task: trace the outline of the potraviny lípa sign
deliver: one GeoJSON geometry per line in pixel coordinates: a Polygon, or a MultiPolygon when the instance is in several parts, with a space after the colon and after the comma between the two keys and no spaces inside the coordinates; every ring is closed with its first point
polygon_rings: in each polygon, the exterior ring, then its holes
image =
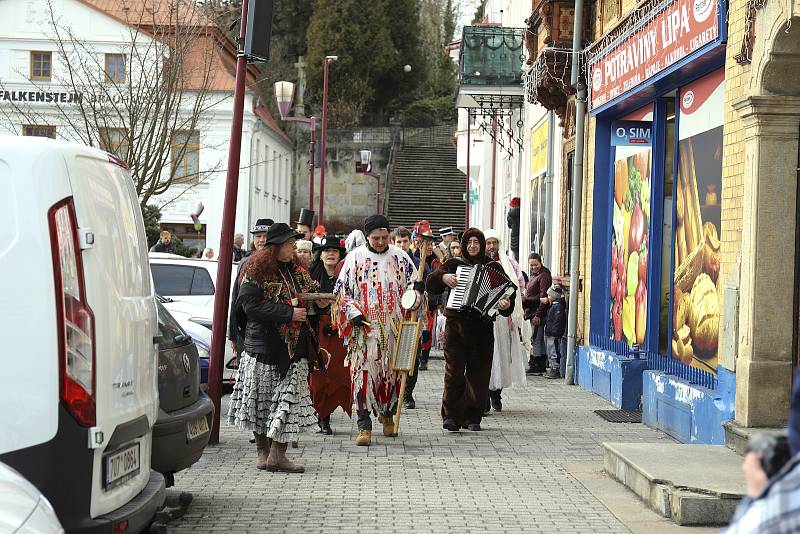
{"type": "Polygon", "coordinates": [[[590,109],[596,109],[646,81],[703,46],[716,39],[719,35],[717,0],[675,0],[653,15],[651,19],[615,45],[601,51],[590,60],[591,92],[590,109]]]}

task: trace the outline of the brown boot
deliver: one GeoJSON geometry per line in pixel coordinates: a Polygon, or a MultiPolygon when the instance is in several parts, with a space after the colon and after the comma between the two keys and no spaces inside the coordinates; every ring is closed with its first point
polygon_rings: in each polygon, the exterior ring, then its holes
{"type": "Polygon", "coordinates": [[[286,452],[288,444],[275,441],[273,441],[269,456],[267,461],[266,470],[273,472],[298,473],[302,473],[306,470],[303,465],[291,462],[286,456],[286,452]]]}
{"type": "Polygon", "coordinates": [[[265,434],[254,433],[257,449],[257,461],[256,465],[257,469],[262,470],[267,468],[268,455],[271,449],[272,439],[267,438],[265,434]]]}

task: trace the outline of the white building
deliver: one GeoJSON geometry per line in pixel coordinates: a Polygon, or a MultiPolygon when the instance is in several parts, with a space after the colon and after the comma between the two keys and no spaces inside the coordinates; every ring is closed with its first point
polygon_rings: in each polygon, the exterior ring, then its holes
{"type": "MultiPolygon", "coordinates": [[[[153,71],[138,66],[128,53],[135,38],[137,50],[152,46],[159,36],[147,23],[155,17],[153,13],[140,14],[154,4],[151,0],[52,0],[52,10],[44,0],[1,0],[0,5],[0,132],[55,137],[76,141],[86,138],[76,133],[74,124],[83,114],[79,110],[97,101],[86,93],[126,94],[117,84],[129,84],[134,88],[144,86],[143,77],[153,76],[153,71]],[[71,70],[64,62],[75,61],[76,54],[96,63],[100,81],[92,91],[76,89],[80,84],[67,82],[71,70]]],[[[165,192],[151,197],[148,203],[160,207],[162,228],[171,230],[187,243],[200,249],[209,246],[218,254],[231,125],[236,56],[235,46],[207,19],[194,19],[204,21],[201,39],[193,45],[185,63],[202,63],[209,74],[202,82],[188,80],[181,109],[188,109],[199,94],[205,94],[206,105],[191,131],[176,132],[169,147],[171,164],[185,170],[180,183],[173,183],[165,192]],[[202,228],[196,232],[191,216],[200,202],[205,208],[198,218],[202,228]],[[183,156],[175,154],[175,145],[188,139],[183,156]]],[[[265,217],[288,222],[291,205],[293,145],[274,120],[255,86],[258,71],[251,66],[248,70],[248,90],[245,103],[235,231],[246,233],[256,219],[265,217]]],[[[103,138],[111,140],[107,149],[117,151],[128,118],[117,123],[109,121],[103,138]]],[[[190,3],[182,3],[179,9],[191,9],[190,3]]],[[[169,28],[170,21],[160,23],[169,28]]]]}
{"type": "MultiPolygon", "coordinates": [[[[506,221],[511,200],[516,197],[521,200],[519,256],[523,267],[527,269],[527,257],[531,252],[541,253],[545,266],[554,266],[559,256],[559,227],[560,223],[562,175],[558,159],[561,143],[561,128],[556,117],[538,104],[524,102],[521,109],[517,107],[511,114],[499,112],[495,135],[489,108],[472,109],[473,119],[468,127],[468,109],[459,109],[457,137],[459,169],[466,173],[469,158],[470,190],[471,199],[469,225],[485,229],[492,227],[504,234],[504,246],[510,250],[510,230],[506,221]]],[[[484,25],[498,27],[523,28],[527,26],[525,19],[530,16],[530,3],[519,0],[488,0],[485,12],[484,25]]],[[[475,87],[466,89],[462,86],[461,93],[469,92],[475,87]]]]}

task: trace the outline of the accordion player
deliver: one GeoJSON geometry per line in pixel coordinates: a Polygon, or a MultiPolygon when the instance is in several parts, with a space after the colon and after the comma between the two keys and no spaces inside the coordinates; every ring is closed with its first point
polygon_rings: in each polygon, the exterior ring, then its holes
{"type": "Polygon", "coordinates": [[[462,311],[473,310],[482,316],[493,317],[498,313],[496,306],[500,300],[511,296],[516,290],[517,285],[506,275],[501,265],[495,262],[483,264],[465,264],[457,266],[455,274],[457,281],[456,287],[451,289],[447,298],[446,309],[462,311]]]}

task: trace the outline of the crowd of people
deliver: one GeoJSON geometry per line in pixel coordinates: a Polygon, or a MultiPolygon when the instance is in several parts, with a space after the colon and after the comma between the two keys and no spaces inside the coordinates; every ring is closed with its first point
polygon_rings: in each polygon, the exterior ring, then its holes
{"type": "Polygon", "coordinates": [[[295,225],[260,218],[251,229],[252,249],[241,254],[231,299],[229,340],[238,357],[238,369],[227,415],[228,423],[253,434],[259,469],[295,473],[305,468],[287,457],[288,444],[295,444],[301,431],[315,431],[332,435],[331,414],[338,408],[357,419],[356,445],[372,445],[373,419],[377,419],[384,436],[396,436],[400,409],[415,409],[414,393],[419,373],[428,369],[430,353],[434,343],[444,348],[444,389],[441,408],[442,427],[451,432],[480,431],[483,418],[493,411],[502,412],[502,389],[526,385],[526,374],[545,374],[549,379],[562,376],[561,339],[567,330],[563,289],[553,282],[539,255],[531,254],[527,273],[505,248],[500,231],[469,228],[459,235],[451,228],[441,228],[436,235],[425,220],[410,228],[392,227],[385,215],[372,215],[344,239],[313,229],[313,212],[304,209],[295,225]],[[487,269],[506,281],[484,308],[455,303],[455,296],[464,292],[464,271],[487,269]],[[401,326],[415,320],[413,362],[408,368],[397,367],[395,358],[406,347],[398,342],[401,326]]]}

